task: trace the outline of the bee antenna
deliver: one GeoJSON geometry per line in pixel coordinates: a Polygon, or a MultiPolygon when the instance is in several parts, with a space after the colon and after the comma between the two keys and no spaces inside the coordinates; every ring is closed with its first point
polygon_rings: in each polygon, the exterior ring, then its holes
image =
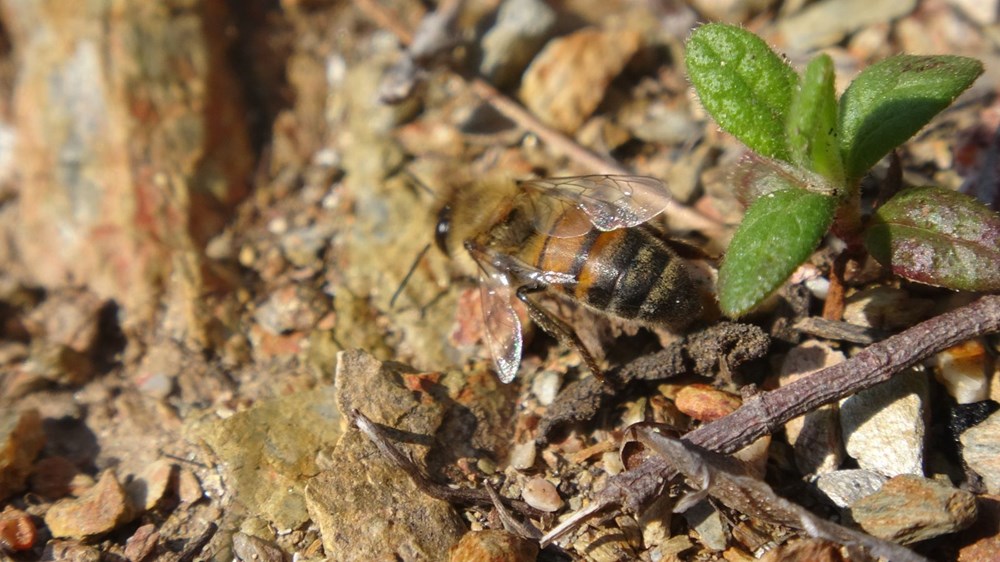
{"type": "Polygon", "coordinates": [[[415,271],[418,265],[431,246],[431,244],[427,244],[418,254],[393,295],[390,301],[390,310],[394,309],[397,298],[399,297],[411,277],[415,271]]]}
{"type": "Polygon", "coordinates": [[[421,180],[418,176],[408,169],[405,169],[404,172],[407,177],[412,181],[415,186],[429,195],[433,198],[438,198],[438,193],[421,180]]]}

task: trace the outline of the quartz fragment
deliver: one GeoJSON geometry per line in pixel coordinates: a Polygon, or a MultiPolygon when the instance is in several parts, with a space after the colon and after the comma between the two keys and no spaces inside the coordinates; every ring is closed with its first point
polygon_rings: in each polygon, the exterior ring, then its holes
{"type": "Polygon", "coordinates": [[[840,403],[840,420],[847,453],[858,461],[858,466],[890,477],[901,474],[923,474],[924,440],[926,430],[925,413],[928,390],[928,382],[924,373],[910,370],[899,373],[888,381],[847,398],[840,403]]]}

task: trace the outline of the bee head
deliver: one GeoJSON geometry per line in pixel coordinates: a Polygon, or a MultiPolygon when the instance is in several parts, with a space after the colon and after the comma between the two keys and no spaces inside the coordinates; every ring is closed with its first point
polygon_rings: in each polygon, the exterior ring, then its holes
{"type": "Polygon", "coordinates": [[[448,248],[448,240],[451,230],[452,210],[450,205],[445,205],[439,210],[437,218],[438,220],[435,229],[435,243],[440,250],[447,256],[451,254],[448,248]]]}

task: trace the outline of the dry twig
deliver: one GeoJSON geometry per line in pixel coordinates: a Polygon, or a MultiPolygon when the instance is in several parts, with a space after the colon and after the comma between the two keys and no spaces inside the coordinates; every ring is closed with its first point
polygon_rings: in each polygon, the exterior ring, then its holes
{"type": "MultiPolygon", "coordinates": [[[[731,414],[686,434],[683,441],[723,454],[732,453],[779,428],[791,419],[888,380],[895,374],[938,352],[974,337],[1000,331],[1000,295],[989,295],[963,307],[935,317],[868,347],[846,361],[819,371],[774,391],[757,395],[731,414]]],[[[612,477],[590,506],[548,533],[543,540],[548,543],[595,513],[620,506],[638,513],[661,493],[665,485],[676,473],[663,458],[654,457],[635,468],[612,477]]]]}

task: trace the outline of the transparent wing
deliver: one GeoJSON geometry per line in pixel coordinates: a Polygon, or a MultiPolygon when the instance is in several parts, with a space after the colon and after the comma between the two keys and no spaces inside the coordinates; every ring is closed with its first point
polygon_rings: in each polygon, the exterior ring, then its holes
{"type": "Polygon", "coordinates": [[[495,363],[499,379],[504,383],[510,383],[515,377],[519,367],[522,351],[522,330],[520,320],[512,304],[515,295],[509,279],[505,274],[480,264],[480,286],[482,306],[487,344],[495,363]]]}
{"type": "Polygon", "coordinates": [[[535,208],[533,216],[536,228],[541,232],[558,237],[570,237],[583,235],[593,226],[605,231],[637,226],[656,216],[666,208],[671,198],[664,183],[653,177],[617,175],[593,175],[585,176],[532,180],[520,182],[525,192],[531,194],[530,201],[535,208]]]}

